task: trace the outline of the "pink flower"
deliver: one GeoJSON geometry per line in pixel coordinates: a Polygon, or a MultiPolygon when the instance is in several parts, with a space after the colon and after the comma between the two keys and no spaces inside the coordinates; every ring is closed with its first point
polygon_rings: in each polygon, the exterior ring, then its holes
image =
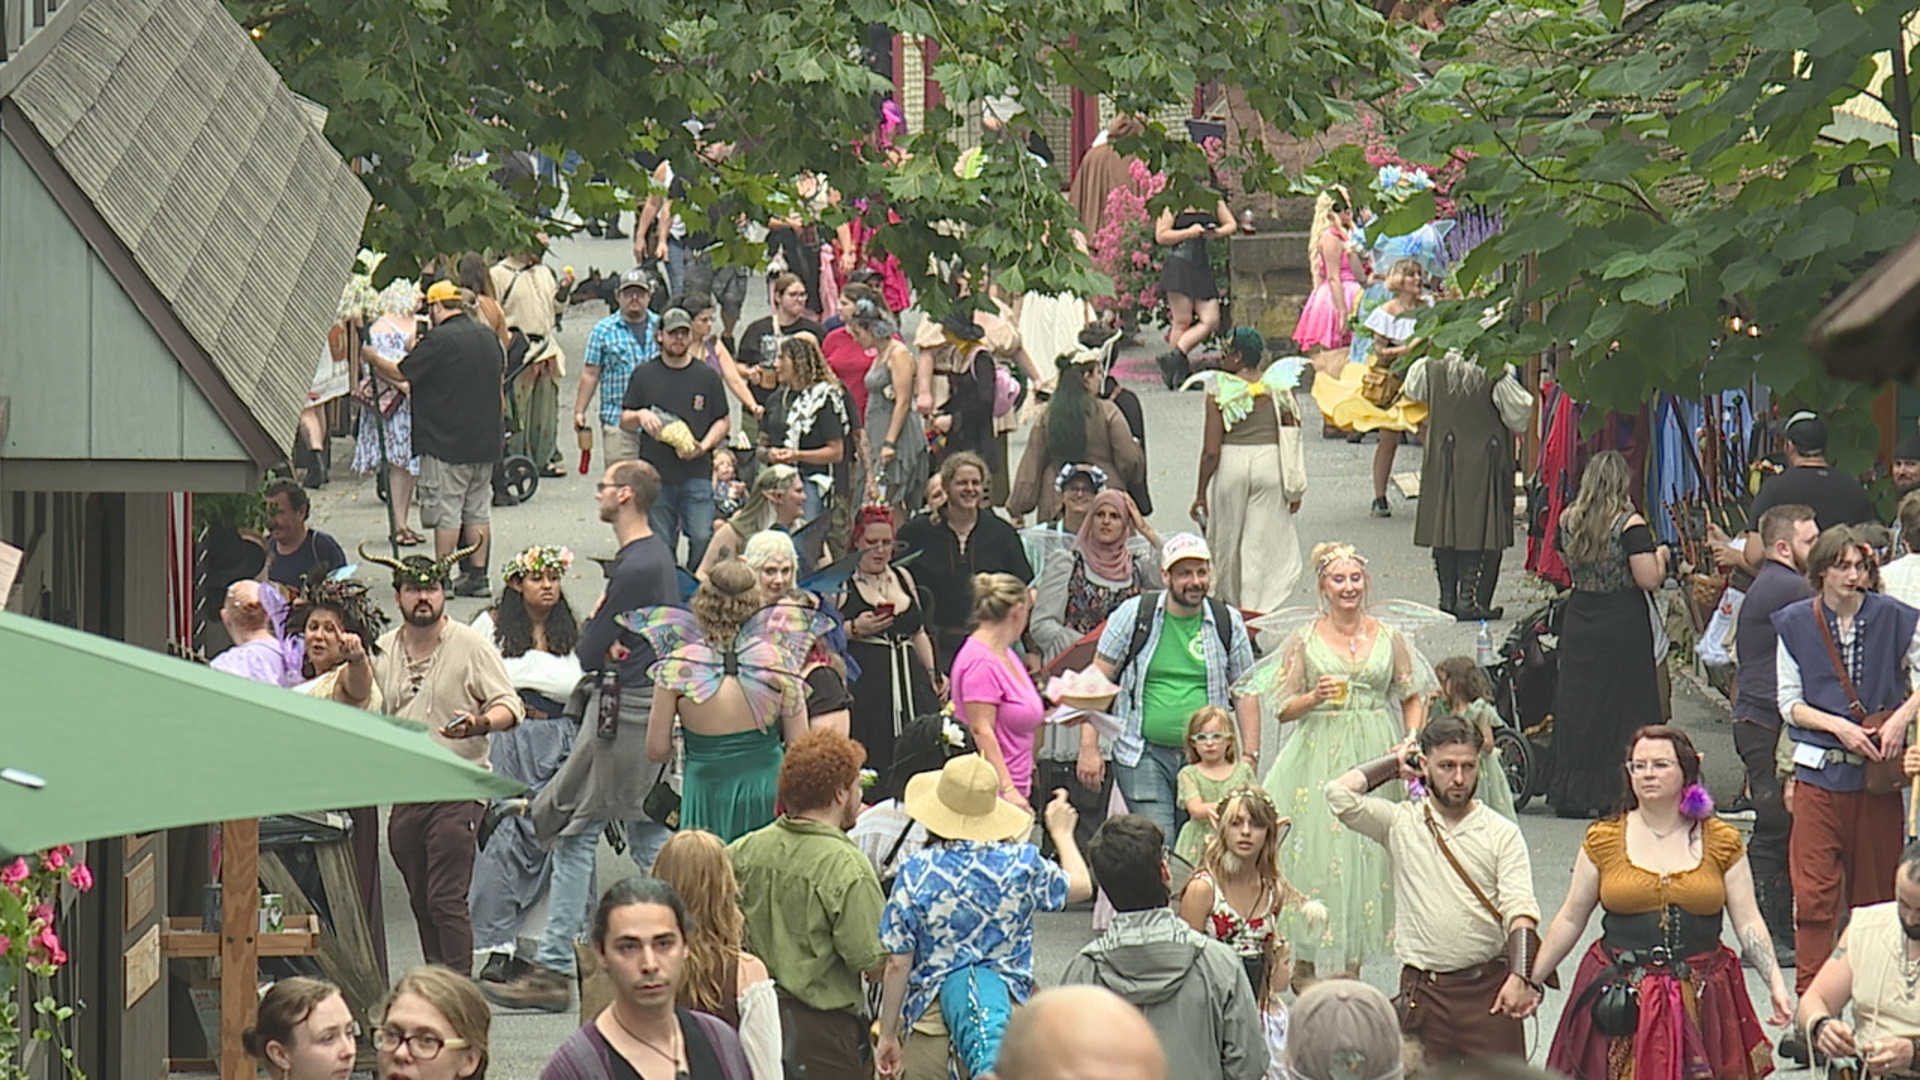
{"type": "Polygon", "coordinates": [[[10,952],[12,948],[12,939],[4,935],[0,935],[0,959],[4,959],[10,952]]]}
{"type": "Polygon", "coordinates": [[[41,860],[44,867],[48,869],[58,871],[66,865],[67,857],[58,847],[43,854],[41,860]]]}
{"type": "Polygon", "coordinates": [[[75,864],[69,876],[69,880],[73,887],[79,891],[84,892],[90,891],[94,884],[94,880],[90,868],[83,864],[75,864]]]}
{"type": "Polygon", "coordinates": [[[24,858],[18,858],[13,862],[0,871],[0,884],[15,885],[25,880],[30,874],[29,868],[24,858]]]}
{"type": "Polygon", "coordinates": [[[30,921],[51,925],[54,917],[54,908],[50,902],[42,902],[33,909],[30,921]]]}
{"type": "Polygon", "coordinates": [[[33,945],[43,951],[49,962],[55,965],[64,965],[69,957],[63,948],[57,934],[49,928],[41,931],[33,941],[33,945]]]}

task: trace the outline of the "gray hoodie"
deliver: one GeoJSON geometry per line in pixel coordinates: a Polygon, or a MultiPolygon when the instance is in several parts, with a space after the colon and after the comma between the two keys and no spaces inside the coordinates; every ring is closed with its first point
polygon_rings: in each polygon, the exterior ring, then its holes
{"type": "Polygon", "coordinates": [[[1110,990],[1141,1009],[1158,1036],[1168,1061],[1168,1075],[1188,1080],[1262,1080],[1270,1060],[1257,1003],[1240,960],[1230,947],[1194,931],[1169,908],[1118,913],[1105,933],[1081,949],[1065,970],[1063,983],[1097,985],[1110,990]]]}

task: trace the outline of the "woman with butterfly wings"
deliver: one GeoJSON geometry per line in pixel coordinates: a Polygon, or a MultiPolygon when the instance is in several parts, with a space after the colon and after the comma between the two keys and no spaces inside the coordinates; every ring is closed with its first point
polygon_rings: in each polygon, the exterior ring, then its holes
{"type": "Polygon", "coordinates": [[[1338,823],[1323,793],[1326,785],[1355,764],[1384,756],[1424,724],[1426,695],[1437,686],[1431,667],[1411,640],[1415,629],[1453,623],[1452,616],[1401,599],[1370,603],[1365,561],[1349,544],[1317,544],[1311,555],[1321,605],[1277,611],[1250,623],[1269,652],[1232,689],[1262,696],[1264,713],[1275,715],[1288,734],[1262,784],[1294,829],[1280,853],[1280,873],[1327,908],[1326,920],[1310,926],[1294,908],[1282,913],[1277,930],[1291,940],[1302,975],[1356,973],[1363,962],[1389,956],[1394,907],[1390,863],[1385,849],[1338,823]]]}
{"type": "Polygon", "coordinates": [[[676,716],[682,729],[686,753],[679,827],[707,829],[727,842],[772,822],[784,744],[807,730],[806,691],[801,676],[811,645],[832,626],[831,618],[813,609],[786,603],[763,606],[755,573],[738,559],[717,564],[692,598],[690,610],[649,606],[617,617],[619,624],[646,639],[658,658],[648,671],[655,684],[647,738],[649,759],[666,763],[676,716]]]}

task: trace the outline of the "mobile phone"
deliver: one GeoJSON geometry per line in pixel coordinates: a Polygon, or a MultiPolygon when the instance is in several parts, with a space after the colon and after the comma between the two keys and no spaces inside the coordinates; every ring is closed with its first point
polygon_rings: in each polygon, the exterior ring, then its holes
{"type": "Polygon", "coordinates": [[[872,609],[873,613],[881,617],[890,618],[894,616],[895,612],[895,606],[892,602],[887,602],[873,605],[872,609]]]}

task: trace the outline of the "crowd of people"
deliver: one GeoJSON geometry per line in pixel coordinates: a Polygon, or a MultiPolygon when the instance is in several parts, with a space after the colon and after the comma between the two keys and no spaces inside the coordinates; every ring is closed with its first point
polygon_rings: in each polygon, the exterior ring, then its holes
{"type": "MultiPolygon", "coordinates": [[[[1786,1055],[1859,1056],[1877,1076],[1915,1069],[1920,849],[1903,850],[1899,785],[1920,766],[1906,742],[1920,657],[1919,562],[1903,565],[1858,483],[1826,466],[1824,422],[1803,414],[1781,426],[1790,466],[1759,489],[1745,533],[1714,548],[1741,591],[1733,727],[1756,820],[1749,839],[1716,815],[1689,735],[1665,722],[1651,593],[1675,570],[1641,508],[1627,458],[1594,454],[1554,532],[1572,578],[1564,603],[1546,800],[1560,817],[1590,819],[1562,908],[1546,918],[1493,736],[1502,723],[1480,661],[1423,655],[1414,635],[1427,624],[1500,619],[1493,589],[1514,531],[1514,381],[1460,355],[1409,357],[1431,276],[1419,260],[1367,258],[1349,197],[1323,197],[1312,241],[1315,288],[1290,343],[1236,327],[1206,378],[1192,532],[1156,533],[1139,405],[1111,374],[1114,339],[1098,328],[1057,357],[1027,354],[1015,297],[987,285],[977,307],[903,332],[900,291],[878,258],[820,259],[820,238],[798,218],[777,242],[798,262],[768,276],[772,313],[741,328],[735,276],[718,275],[663,195],[650,200],[635,246],[672,270],[622,273],[581,357],[572,425],[603,457],[593,499],[617,546],[592,607],[565,596],[572,551],[540,544],[495,563],[489,518],[503,444],[554,470],[564,363],[553,332],[570,283],[528,255],[450,260],[446,277],[385,291],[362,352],[370,371],[354,467],[386,474],[396,545],[435,553],[362,557],[392,570],[391,599],[334,572],[348,559],[291,480],[270,486],[269,579],[228,589],[222,670],[409,721],[454,754],[527,785],[523,801],[394,806],[385,845],[405,884],[426,965],[398,976],[367,1031],[390,1077],[485,1077],[492,1009],[581,1010],[543,1078],[1050,1077],[1063,1053],[1115,1077],[1399,1077],[1405,1037],[1433,1073],[1527,1053],[1523,1029],[1600,908],[1604,933],[1576,963],[1546,1064],[1575,1080],[1757,1078],[1774,1066],[1741,966],[1758,972],[1786,1055]],[[1298,388],[1308,373],[1325,423],[1347,437],[1379,431],[1370,512],[1390,516],[1387,479],[1401,437],[1424,433],[1426,465],[1411,540],[1433,552],[1437,607],[1382,603],[1365,555],[1346,542],[1303,546],[1292,521],[1308,492],[1298,388]],[[1049,991],[1034,981],[1034,916],[1095,898],[1097,933],[1049,991]],[[639,873],[600,889],[593,868],[604,836],[639,873]],[[1357,979],[1381,960],[1401,967],[1394,1002],[1357,979]],[[489,601],[470,626],[447,616],[449,594],[489,601]],[[1048,691],[1050,674],[1094,690],[1048,691]]],[[[359,1031],[337,988],[290,977],[266,993],[247,1047],[278,1077],[339,1076],[359,1031]]],[[[1158,220],[1174,320],[1162,366],[1184,370],[1223,318],[1206,246],[1238,228],[1225,200],[1158,220]]],[[[378,817],[351,810],[361,906],[380,929],[378,817]]],[[[1920,532],[1919,491],[1900,504],[1899,534],[1920,532]]]]}

